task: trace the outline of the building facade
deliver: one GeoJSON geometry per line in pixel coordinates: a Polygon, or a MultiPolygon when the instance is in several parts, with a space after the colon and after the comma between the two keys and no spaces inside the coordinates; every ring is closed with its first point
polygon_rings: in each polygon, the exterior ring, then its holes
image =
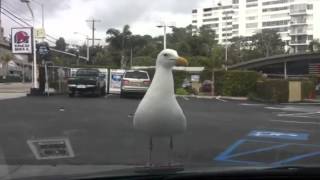
{"type": "Polygon", "coordinates": [[[291,53],[307,52],[309,43],[313,40],[320,39],[320,0],[232,0],[232,4],[219,4],[206,8],[192,9],[192,19],[193,33],[197,33],[198,29],[202,26],[207,26],[216,31],[216,38],[220,44],[228,43],[231,38],[241,36],[249,37],[265,29],[273,29],[277,31],[282,39],[286,44],[286,49],[291,53]]]}

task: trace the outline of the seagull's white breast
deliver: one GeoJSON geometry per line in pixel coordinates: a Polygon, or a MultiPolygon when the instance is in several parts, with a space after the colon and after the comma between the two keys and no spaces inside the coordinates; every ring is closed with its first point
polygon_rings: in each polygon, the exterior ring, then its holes
{"type": "Polygon", "coordinates": [[[146,94],[140,103],[135,113],[133,123],[135,128],[144,132],[152,136],[169,136],[181,133],[185,130],[187,125],[185,116],[175,97],[174,93],[172,72],[164,69],[157,69],[157,70],[152,83],[146,94]]]}

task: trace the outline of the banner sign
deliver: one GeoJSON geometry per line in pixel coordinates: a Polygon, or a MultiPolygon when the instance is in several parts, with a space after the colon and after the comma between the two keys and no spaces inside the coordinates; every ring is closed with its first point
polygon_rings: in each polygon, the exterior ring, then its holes
{"type": "Polygon", "coordinates": [[[32,28],[30,27],[25,27],[21,28],[12,28],[11,31],[12,50],[12,53],[21,54],[31,54],[32,52],[32,28]]]}
{"type": "Polygon", "coordinates": [[[120,69],[114,70],[116,69],[111,69],[110,74],[110,86],[109,91],[110,93],[114,93],[119,94],[121,89],[121,81],[123,76],[125,72],[125,70],[120,69]]]}

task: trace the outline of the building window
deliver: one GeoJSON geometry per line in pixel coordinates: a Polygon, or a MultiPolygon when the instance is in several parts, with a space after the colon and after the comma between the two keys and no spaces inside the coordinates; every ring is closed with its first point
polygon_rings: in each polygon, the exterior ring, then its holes
{"type": "Polygon", "coordinates": [[[271,12],[284,10],[288,10],[289,9],[286,5],[285,7],[279,7],[271,8],[267,8],[263,9],[263,12],[271,12]]]}
{"type": "Polygon", "coordinates": [[[308,10],[312,10],[313,9],[313,5],[312,4],[308,4],[307,7],[308,10]]]}
{"type": "Polygon", "coordinates": [[[204,14],[203,16],[205,17],[212,16],[212,13],[208,13],[210,14],[204,14]]]}
{"type": "Polygon", "coordinates": [[[197,20],[193,20],[192,23],[197,23],[197,20]]]}
{"type": "Polygon", "coordinates": [[[205,12],[212,11],[212,8],[206,8],[202,10],[205,12]]]}
{"type": "Polygon", "coordinates": [[[288,25],[289,21],[290,20],[282,20],[280,21],[275,21],[263,22],[263,27],[270,26],[275,26],[288,25]]]}
{"type": "Polygon", "coordinates": [[[264,6],[276,4],[281,4],[286,3],[289,1],[287,0],[276,0],[274,1],[264,2],[262,3],[264,6]]]}
{"type": "Polygon", "coordinates": [[[252,4],[247,4],[246,7],[248,8],[253,7],[257,7],[259,5],[256,3],[252,4]]]}
{"type": "Polygon", "coordinates": [[[203,19],[203,22],[218,21],[220,19],[218,18],[212,18],[208,19],[203,19]]]}
{"type": "Polygon", "coordinates": [[[247,23],[246,26],[246,28],[257,28],[258,24],[259,23],[247,23]]]}
{"type": "Polygon", "coordinates": [[[192,12],[193,13],[197,13],[197,9],[193,9],[192,12]]]}
{"type": "Polygon", "coordinates": [[[277,32],[286,32],[290,29],[287,27],[283,27],[279,28],[267,28],[273,30],[277,32]]]}
{"type": "Polygon", "coordinates": [[[235,4],[239,4],[239,0],[233,0],[232,3],[235,4]]]}
{"type": "Polygon", "coordinates": [[[221,18],[224,20],[229,20],[233,18],[230,16],[226,17],[221,18]]]}
{"type": "Polygon", "coordinates": [[[307,9],[307,4],[294,4],[296,5],[291,5],[290,8],[290,13],[305,13],[307,9]]]}
{"type": "Polygon", "coordinates": [[[247,3],[252,2],[256,2],[258,0],[246,0],[247,3]]]}
{"type": "Polygon", "coordinates": [[[257,16],[250,16],[245,18],[247,19],[245,20],[256,20],[257,18],[257,16]]]}
{"type": "Polygon", "coordinates": [[[234,29],[238,29],[240,27],[238,26],[240,25],[236,24],[231,27],[234,29]]]}
{"type": "Polygon", "coordinates": [[[231,31],[233,29],[231,28],[223,28],[222,31],[231,31]]]}

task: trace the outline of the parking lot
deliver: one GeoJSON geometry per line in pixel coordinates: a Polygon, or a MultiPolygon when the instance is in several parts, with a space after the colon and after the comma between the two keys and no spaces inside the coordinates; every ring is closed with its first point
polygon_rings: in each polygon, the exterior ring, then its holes
{"type": "MultiPolygon", "coordinates": [[[[132,123],[135,110],[140,100],[136,98],[123,99],[116,95],[108,95],[103,98],[82,97],[72,98],[65,96],[37,97],[24,97],[0,100],[1,117],[0,132],[0,163],[16,165],[17,164],[121,164],[140,165],[146,163],[148,156],[148,136],[134,130],[132,123]],[[65,138],[69,140],[75,157],[49,160],[37,160],[26,141],[38,139],[49,139],[51,138],[65,138]]],[[[309,163],[320,163],[320,106],[316,104],[263,104],[245,101],[236,101],[213,99],[181,98],[178,100],[188,120],[188,127],[186,133],[174,137],[174,161],[188,165],[215,165],[220,164],[245,166],[254,164],[271,165],[303,163],[305,161],[309,163]]],[[[155,162],[168,162],[169,139],[154,139],[155,148],[153,154],[155,162]]]]}

